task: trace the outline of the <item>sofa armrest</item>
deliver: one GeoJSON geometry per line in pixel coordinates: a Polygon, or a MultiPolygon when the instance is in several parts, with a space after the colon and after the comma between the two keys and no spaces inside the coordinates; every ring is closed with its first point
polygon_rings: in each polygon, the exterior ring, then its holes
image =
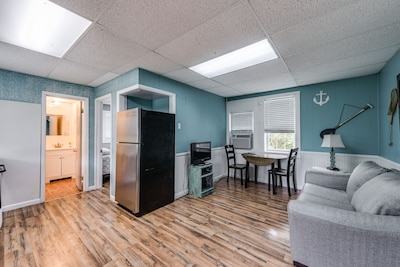
{"type": "Polygon", "coordinates": [[[305,183],[310,183],[325,187],[346,191],[347,183],[351,174],[351,173],[336,171],[326,170],[328,169],[314,167],[314,168],[307,170],[305,176],[305,183]]]}
{"type": "Polygon", "coordinates": [[[293,260],[311,267],[314,266],[400,266],[400,224],[400,216],[391,216],[375,215],[344,210],[303,201],[297,200],[289,201],[288,208],[290,231],[291,251],[293,260]]]}

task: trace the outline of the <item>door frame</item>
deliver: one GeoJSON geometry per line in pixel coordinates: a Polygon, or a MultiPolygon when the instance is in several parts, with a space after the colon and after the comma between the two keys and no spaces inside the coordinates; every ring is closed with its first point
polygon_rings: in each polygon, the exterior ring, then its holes
{"type": "MultiPolygon", "coordinates": [[[[171,92],[139,84],[136,84],[117,91],[116,90],[115,99],[111,99],[112,129],[111,138],[112,142],[110,156],[111,154],[110,179],[110,199],[115,201],[115,184],[116,154],[116,116],[117,112],[122,111],[127,109],[127,97],[139,92],[144,91],[148,93],[160,96],[161,95],[169,98],[169,113],[176,114],[176,94],[171,92]]],[[[95,130],[96,132],[99,131],[99,125],[96,120],[95,130]]],[[[99,153],[99,149],[95,150],[95,154],[99,153]]]]}
{"type": "MultiPolygon", "coordinates": [[[[110,104],[111,118],[111,125],[113,125],[114,118],[113,113],[114,108],[113,106],[111,93],[102,96],[95,99],[95,136],[94,155],[95,159],[94,168],[94,185],[96,190],[102,187],[102,157],[101,153],[102,143],[102,117],[103,119],[102,112],[103,108],[102,105],[105,100],[109,100],[110,104]]],[[[113,159],[112,154],[113,156],[113,130],[111,133],[110,157],[110,179],[111,181],[111,176],[113,172],[113,164],[112,166],[113,159]]],[[[111,196],[111,189],[110,191],[110,198],[111,196]]]]}
{"type": "MultiPolygon", "coordinates": [[[[40,201],[41,203],[45,202],[46,171],[46,97],[54,97],[70,99],[77,100],[83,102],[84,118],[84,122],[82,126],[81,135],[83,131],[83,135],[81,147],[82,155],[81,162],[81,166],[84,166],[84,172],[80,174],[84,177],[83,186],[83,191],[87,191],[89,188],[89,98],[51,92],[46,91],[42,91],[42,102],[41,107],[42,117],[41,121],[42,125],[41,144],[41,171],[40,194],[40,201]]],[[[78,180],[81,177],[77,177],[78,180]]]]}

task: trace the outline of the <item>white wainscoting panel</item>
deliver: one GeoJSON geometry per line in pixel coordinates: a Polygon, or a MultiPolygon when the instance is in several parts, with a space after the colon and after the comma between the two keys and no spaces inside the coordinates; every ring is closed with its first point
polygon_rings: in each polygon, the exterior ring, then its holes
{"type": "MultiPolygon", "coordinates": [[[[304,180],[305,174],[307,170],[313,167],[326,167],[330,165],[330,156],[329,152],[325,153],[321,152],[311,152],[305,151],[301,153],[301,160],[297,166],[297,188],[301,189],[304,184],[304,180]]],[[[360,163],[364,161],[374,161],[379,164],[383,163],[382,162],[381,157],[373,155],[347,154],[335,153],[336,162],[336,166],[342,171],[348,172],[352,172],[355,167],[360,163]]],[[[382,164],[385,168],[387,164],[382,164]]]]}
{"type": "MultiPolygon", "coordinates": [[[[326,167],[330,165],[330,156],[329,152],[324,153],[322,152],[318,152],[300,151],[296,163],[296,185],[297,189],[301,189],[303,187],[305,174],[307,170],[313,167],[326,167]]],[[[336,152],[336,165],[341,171],[351,172],[360,162],[370,160],[375,162],[387,168],[393,168],[400,169],[400,165],[375,155],[342,154],[336,152]]],[[[265,167],[258,167],[258,182],[264,183],[268,183],[268,171],[271,167],[267,166],[265,167]]],[[[246,163],[241,154],[247,151],[236,150],[236,158],[238,163],[246,163]]],[[[254,181],[254,166],[250,164],[250,180],[254,181]]],[[[281,166],[285,168],[287,161],[283,159],[281,166]]],[[[240,173],[236,172],[236,178],[240,178],[240,173]]],[[[287,186],[285,179],[283,179],[283,186],[287,186]]]]}
{"type": "MultiPolygon", "coordinates": [[[[190,162],[190,155],[189,151],[184,153],[180,153],[176,155],[175,168],[175,199],[176,199],[185,195],[188,194],[188,178],[190,162]]],[[[226,175],[227,171],[226,160],[226,156],[225,151],[223,147],[217,148],[212,148],[212,160],[209,162],[213,163],[213,169],[214,181],[218,180],[222,177],[226,175]]]]}

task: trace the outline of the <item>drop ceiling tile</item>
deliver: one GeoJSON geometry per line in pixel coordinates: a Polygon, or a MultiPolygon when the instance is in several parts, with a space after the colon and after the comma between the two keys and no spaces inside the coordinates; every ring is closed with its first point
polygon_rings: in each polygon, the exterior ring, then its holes
{"type": "Polygon", "coordinates": [[[319,75],[310,76],[302,77],[296,80],[298,86],[320,83],[351,78],[364,76],[378,73],[385,65],[385,63],[379,63],[377,64],[369,65],[367,66],[359,67],[352,69],[345,69],[338,72],[326,73],[319,75]]]}
{"type": "Polygon", "coordinates": [[[97,78],[88,84],[88,86],[97,87],[119,76],[119,75],[114,73],[108,72],[103,75],[97,78]]]}
{"type": "Polygon", "coordinates": [[[281,89],[296,86],[296,82],[290,73],[283,73],[279,74],[269,77],[260,77],[260,78],[248,81],[235,83],[230,85],[232,87],[240,91],[247,93],[251,93],[265,91],[281,89]]]}
{"type": "Polygon", "coordinates": [[[164,74],[163,75],[163,76],[179,81],[183,83],[189,83],[202,80],[205,78],[203,76],[195,72],[185,68],[183,68],[178,70],[164,74]]]}
{"type": "Polygon", "coordinates": [[[244,94],[238,90],[235,89],[227,86],[222,86],[215,87],[204,90],[214,94],[219,95],[223,97],[225,97],[238,96],[244,94]]]}
{"type": "Polygon", "coordinates": [[[320,17],[313,18],[309,20],[272,35],[271,38],[283,58],[293,55],[303,53],[314,49],[332,42],[348,38],[352,36],[371,31],[389,25],[399,22],[400,18],[398,11],[400,7],[400,1],[386,1],[382,3],[377,1],[365,0],[343,8],[320,17]]]}
{"type": "Polygon", "coordinates": [[[56,4],[65,8],[75,13],[92,21],[93,21],[108,8],[110,7],[114,1],[115,0],[98,0],[94,1],[88,0],[49,0],[52,2],[56,3],[56,4]]]}
{"type": "Polygon", "coordinates": [[[110,71],[130,63],[134,60],[144,55],[148,50],[138,45],[116,36],[107,30],[97,25],[95,25],[72,49],[66,56],[67,59],[78,62],[84,65],[90,65],[108,71],[110,71]]]}
{"type": "Polygon", "coordinates": [[[117,0],[115,4],[98,22],[121,36],[125,36],[150,49],[154,50],[164,44],[172,40],[178,36],[203,23],[230,6],[239,0],[221,0],[217,1],[211,0],[187,0],[165,1],[154,0],[142,1],[131,1],[117,0]]]}
{"type": "Polygon", "coordinates": [[[392,32],[400,32],[400,23],[397,23],[372,31],[348,38],[322,46],[308,52],[288,57],[284,59],[288,66],[290,66],[290,70],[300,69],[306,69],[311,66],[330,62],[375,51],[381,49],[394,46],[400,47],[400,35],[394,34],[392,32]]]}
{"type": "Polygon", "coordinates": [[[58,58],[43,54],[9,44],[0,41],[0,69],[2,69],[19,72],[36,76],[47,77],[47,76],[57,64],[60,60],[58,58]]]}
{"type": "Polygon", "coordinates": [[[233,6],[229,9],[199,26],[178,37],[172,41],[156,50],[160,54],[175,61],[179,64],[188,67],[192,66],[235,50],[256,42],[266,38],[266,36],[259,24],[246,0],[233,6]]]}
{"type": "Polygon", "coordinates": [[[363,54],[334,61],[329,62],[322,64],[318,64],[307,68],[303,68],[300,66],[292,66],[290,61],[288,61],[288,66],[292,74],[295,79],[302,79],[314,76],[318,76],[330,73],[337,73],[347,69],[349,70],[366,66],[387,62],[398,50],[400,46],[393,46],[387,48],[378,50],[363,54]]]}
{"type": "Polygon", "coordinates": [[[170,60],[165,58],[154,52],[149,52],[144,55],[134,60],[126,65],[119,67],[112,71],[122,74],[135,68],[139,68],[146,69],[158,74],[162,74],[174,71],[183,68],[179,65],[170,60]]]}
{"type": "Polygon", "coordinates": [[[297,1],[277,1],[253,0],[249,0],[255,11],[255,12],[264,26],[268,34],[272,34],[295,25],[316,17],[324,15],[347,6],[354,2],[346,0],[322,1],[299,0],[297,1]]]}
{"type": "Polygon", "coordinates": [[[204,80],[200,80],[192,82],[187,83],[188,85],[201,89],[207,89],[215,87],[221,86],[221,84],[210,79],[202,79],[204,80]]]}
{"type": "Polygon", "coordinates": [[[227,84],[232,84],[241,82],[254,80],[260,78],[270,77],[279,74],[289,72],[285,64],[282,59],[278,59],[266,62],[260,64],[236,71],[222,75],[212,78],[214,80],[220,83],[227,84]]]}
{"type": "Polygon", "coordinates": [[[105,74],[105,71],[88,66],[85,66],[78,63],[66,60],[62,60],[53,70],[48,77],[57,80],[72,82],[73,83],[87,85],[92,81],[105,74]]]}
{"type": "Polygon", "coordinates": [[[399,47],[400,17],[398,13],[400,6],[400,0],[334,0],[330,1],[320,0],[273,1],[269,0],[148,0],[144,1],[112,0],[52,0],[57,4],[96,22],[75,45],[65,59],[76,63],[60,63],[60,59],[48,56],[6,44],[0,43],[0,68],[45,77],[50,77],[80,83],[93,79],[87,84],[97,86],[135,68],[139,67],[188,84],[192,86],[226,96],[248,94],[291,87],[298,85],[362,76],[378,72],[399,47]],[[281,57],[274,61],[209,79],[185,68],[194,64],[257,40],[260,36],[269,38],[281,57]]]}

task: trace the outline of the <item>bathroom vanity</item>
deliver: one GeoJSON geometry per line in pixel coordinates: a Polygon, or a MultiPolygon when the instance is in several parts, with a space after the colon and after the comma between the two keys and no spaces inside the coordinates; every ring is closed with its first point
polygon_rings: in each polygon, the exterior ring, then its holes
{"type": "Polygon", "coordinates": [[[53,180],[63,179],[61,178],[75,177],[76,173],[75,169],[76,161],[76,149],[66,149],[59,148],[53,149],[46,150],[46,184],[53,180]]]}

